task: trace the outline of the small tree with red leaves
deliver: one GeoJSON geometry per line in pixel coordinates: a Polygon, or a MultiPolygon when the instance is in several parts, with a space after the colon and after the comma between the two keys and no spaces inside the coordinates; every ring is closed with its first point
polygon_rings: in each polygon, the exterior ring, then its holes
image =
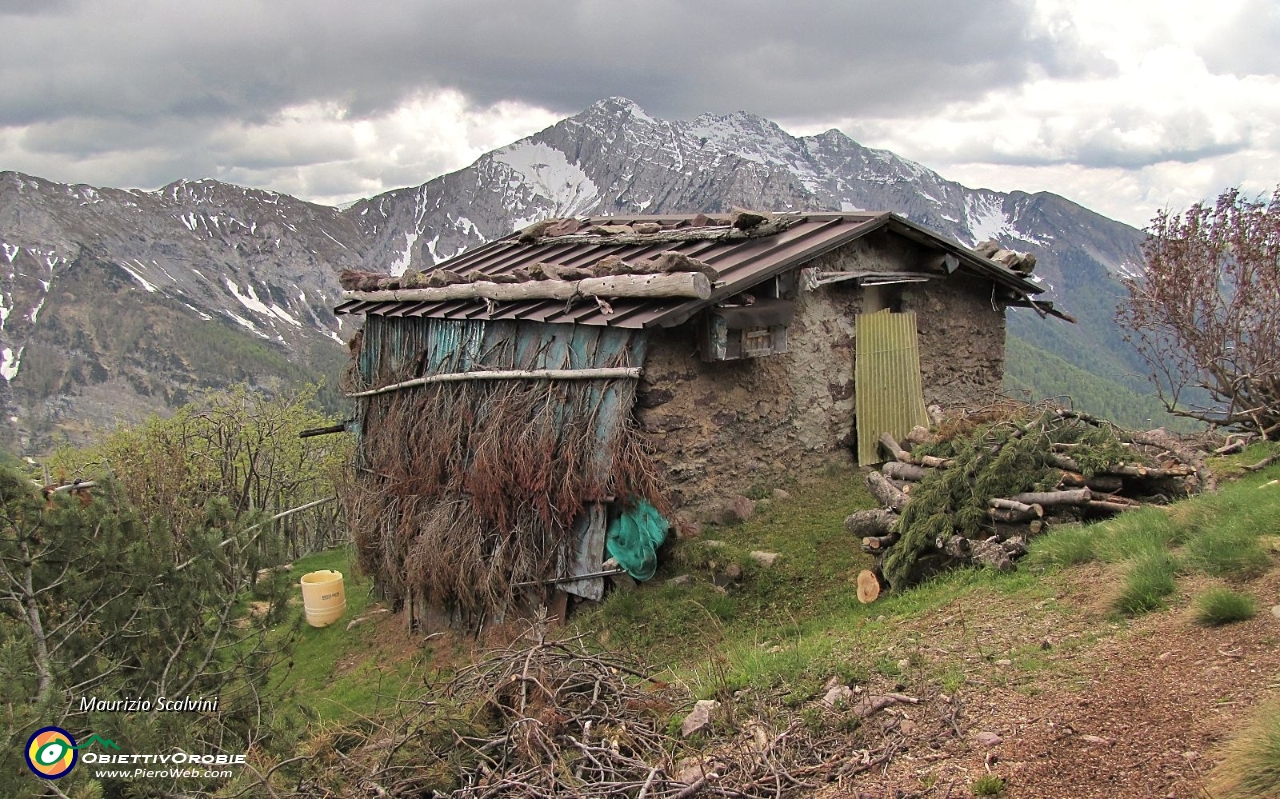
{"type": "Polygon", "coordinates": [[[1181,215],[1161,211],[1147,229],[1149,236],[1143,248],[1145,267],[1142,274],[1125,281],[1129,296],[1119,309],[1117,319],[1146,363],[1160,397],[1172,413],[1222,427],[1276,438],[1280,431],[1280,188],[1268,201],[1247,199],[1236,188],[1224,192],[1213,205],[1197,204],[1181,215]]]}

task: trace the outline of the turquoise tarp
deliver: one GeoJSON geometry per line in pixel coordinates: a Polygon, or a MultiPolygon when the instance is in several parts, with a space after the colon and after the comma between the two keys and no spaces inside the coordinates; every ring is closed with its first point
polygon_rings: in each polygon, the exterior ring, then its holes
{"type": "Polygon", "coordinates": [[[669,522],[650,504],[642,500],[619,517],[607,528],[606,549],[610,557],[617,561],[620,567],[637,580],[644,581],[650,579],[658,569],[656,552],[666,538],[669,522]]]}

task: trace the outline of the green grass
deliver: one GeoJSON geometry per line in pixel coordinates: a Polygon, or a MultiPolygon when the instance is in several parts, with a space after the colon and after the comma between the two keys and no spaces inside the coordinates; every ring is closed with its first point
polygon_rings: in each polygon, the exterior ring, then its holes
{"type": "Polygon", "coordinates": [[[1116,610],[1131,615],[1137,615],[1159,609],[1165,606],[1167,598],[1175,592],[1178,560],[1169,552],[1153,552],[1137,558],[1127,573],[1121,594],[1116,601],[1116,610]]]}
{"type": "Polygon", "coordinates": [[[1045,567],[1067,567],[1087,563],[1098,559],[1096,532],[1093,527],[1070,526],[1039,537],[1032,542],[1027,562],[1032,566],[1045,567]]]}
{"type": "Polygon", "coordinates": [[[1280,703],[1274,701],[1256,710],[1251,724],[1227,745],[1226,755],[1210,776],[1209,795],[1220,797],[1244,797],[1261,799],[1280,796],[1280,703]]]}
{"type": "Polygon", "coordinates": [[[290,576],[295,584],[298,603],[290,609],[290,627],[303,615],[300,588],[296,585],[304,573],[331,568],[343,573],[347,611],[340,619],[324,628],[314,628],[304,623],[299,626],[290,662],[279,667],[275,676],[285,690],[292,693],[298,706],[307,716],[324,721],[346,720],[358,715],[370,715],[392,703],[402,687],[407,684],[416,665],[414,661],[381,662],[369,656],[376,622],[367,622],[347,631],[347,625],[366,611],[371,603],[369,580],[359,577],[347,549],[338,548],[307,556],[294,562],[290,576]]]}
{"type": "Polygon", "coordinates": [[[742,689],[768,690],[797,706],[820,695],[827,680],[835,675],[845,684],[865,683],[868,679],[944,682],[952,691],[966,680],[963,670],[927,663],[910,649],[884,652],[886,642],[902,637],[899,625],[936,611],[939,607],[981,596],[990,604],[1013,596],[1018,603],[1052,602],[1052,587],[1026,570],[1006,575],[992,570],[965,569],[941,575],[909,591],[888,593],[871,606],[857,603],[854,578],[873,561],[843,529],[843,519],[853,510],[873,506],[859,473],[843,469],[805,486],[789,487],[794,498],[770,503],[746,523],[735,527],[706,529],[699,538],[675,543],[663,572],[634,591],[613,593],[596,610],[578,616],[574,628],[595,633],[607,647],[627,650],[646,663],[672,664],[671,671],[700,698],[719,698],[742,689]],[[710,581],[732,563],[744,569],[743,581],[722,593],[710,581]],[[783,553],[773,568],[763,568],[747,555],[755,549],[783,553]],[[692,586],[670,586],[665,581],[678,574],[691,574],[696,580],[692,586]]]}
{"type": "Polygon", "coordinates": [[[1245,467],[1256,463],[1271,455],[1280,452],[1280,442],[1257,442],[1245,448],[1242,452],[1215,459],[1214,472],[1221,478],[1235,479],[1246,475],[1245,467]]]}
{"type": "Polygon", "coordinates": [[[986,774],[975,780],[972,785],[972,791],[975,796],[995,796],[1001,794],[1005,788],[1005,782],[1003,778],[993,774],[986,774]]]}
{"type": "MultiPolygon", "coordinates": [[[[1165,606],[1176,591],[1179,568],[1199,569],[1214,536],[1275,534],[1280,510],[1280,488],[1257,488],[1280,473],[1277,467],[1225,487],[1221,494],[1199,496],[1169,509],[1153,508],[1130,512],[1106,523],[1062,528],[1033,540],[1030,562],[1011,574],[969,568],[941,575],[909,591],[887,593],[871,606],[857,603],[853,578],[873,561],[842,528],[847,513],[873,505],[859,473],[843,469],[801,486],[788,486],[792,499],[763,503],[751,520],[735,527],[707,527],[699,538],[674,542],[657,577],[632,591],[613,593],[597,607],[576,614],[570,632],[592,633],[609,649],[623,651],[652,666],[666,666],[667,677],[687,687],[698,698],[732,699],[735,690],[756,690],[798,710],[821,696],[830,677],[852,686],[878,680],[899,681],[915,689],[927,684],[950,694],[1001,680],[1027,691],[1060,663],[1039,650],[1040,640],[1010,649],[988,644],[977,627],[967,632],[962,608],[1016,608],[1019,620],[1073,612],[1056,602],[1064,582],[1048,573],[1093,560],[1120,564],[1127,574],[1118,610],[1135,614],[1165,606]],[[958,634],[987,661],[1011,658],[1013,667],[979,669],[938,652],[911,625],[940,615],[954,616],[958,634]],[[774,567],[765,569],[748,556],[753,549],[782,553],[774,567]],[[742,580],[722,589],[713,584],[732,564],[742,568],[742,580]],[[673,586],[666,581],[680,573],[693,576],[693,585],[673,586]]],[[[293,578],[317,568],[337,568],[347,575],[348,614],[341,622],[321,631],[304,627],[287,680],[316,719],[341,721],[386,707],[400,691],[421,690],[422,654],[392,653],[400,659],[380,663],[371,624],[346,631],[345,622],[361,613],[368,602],[368,585],[355,582],[345,551],[308,557],[296,563],[293,578]]],[[[1097,640],[1089,635],[1054,643],[1053,653],[1097,640]]]]}
{"type": "Polygon", "coordinates": [[[648,661],[696,661],[725,640],[757,641],[766,649],[784,643],[815,617],[858,605],[851,580],[872,561],[843,529],[843,519],[852,511],[874,505],[858,472],[845,468],[794,490],[792,499],[768,502],[746,523],[732,527],[707,526],[699,538],[675,542],[660,573],[635,591],[614,593],[597,609],[580,615],[575,623],[579,629],[595,631],[610,648],[622,648],[648,661]],[[731,585],[724,592],[711,583],[732,564],[743,570],[741,585],[731,585]],[[772,568],[763,567],[748,556],[756,550],[782,553],[772,568]],[[689,574],[696,580],[692,586],[669,586],[666,581],[679,574],[689,574]]]}
{"type": "Polygon", "coordinates": [[[1257,610],[1256,603],[1252,597],[1223,587],[1217,587],[1202,593],[1196,600],[1196,620],[1207,626],[1220,626],[1249,619],[1256,615],[1257,610]]]}
{"type": "MultiPolygon", "coordinates": [[[[1177,588],[1176,577],[1184,570],[1232,580],[1247,580],[1262,574],[1274,564],[1269,548],[1280,530],[1280,487],[1263,485],[1280,473],[1280,467],[1274,466],[1258,474],[1248,475],[1223,487],[1219,492],[1202,494],[1167,507],[1152,506],[1130,511],[1105,522],[1056,530],[1031,542],[1028,565],[1040,571],[1096,561],[1127,565],[1126,578],[1114,605],[1119,612],[1136,615],[1164,607],[1177,588]]],[[[1235,457],[1242,463],[1253,464],[1276,448],[1272,445],[1254,447],[1235,457]]]]}
{"type": "Polygon", "coordinates": [[[1106,535],[1099,538],[1098,557],[1105,562],[1116,563],[1145,558],[1165,551],[1185,540],[1187,532],[1183,527],[1174,523],[1165,509],[1160,507],[1146,507],[1123,513],[1105,524],[1106,535]]]}
{"type": "Polygon", "coordinates": [[[1258,533],[1235,526],[1218,531],[1202,533],[1191,539],[1186,548],[1188,564],[1196,570],[1215,577],[1231,577],[1247,579],[1261,575],[1270,565],[1271,559],[1258,540],[1258,533]]]}

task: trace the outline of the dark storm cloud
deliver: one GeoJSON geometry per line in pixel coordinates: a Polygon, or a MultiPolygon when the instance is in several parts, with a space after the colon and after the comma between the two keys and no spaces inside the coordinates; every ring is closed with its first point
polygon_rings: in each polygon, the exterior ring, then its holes
{"type": "Polygon", "coordinates": [[[6,48],[0,54],[0,124],[23,125],[91,115],[145,124],[168,118],[265,122],[280,108],[312,101],[336,102],[358,117],[381,114],[417,91],[454,87],[480,106],[512,99],[567,113],[607,95],[627,95],[661,116],[683,117],[706,111],[750,110],[767,116],[793,118],[915,113],[943,101],[979,96],[990,88],[1019,83],[1035,65],[1051,73],[1081,69],[1085,61],[1028,36],[1025,6],[1008,0],[982,0],[961,4],[913,0],[905,2],[657,2],[643,5],[594,2],[531,3],[490,0],[390,1],[358,4],[334,0],[186,3],[116,0],[56,6],[8,0],[2,8],[29,9],[40,14],[7,18],[6,48]]]}

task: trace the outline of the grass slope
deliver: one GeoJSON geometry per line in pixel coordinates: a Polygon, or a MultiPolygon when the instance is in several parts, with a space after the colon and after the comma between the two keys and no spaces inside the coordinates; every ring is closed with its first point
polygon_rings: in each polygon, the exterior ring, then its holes
{"type": "Polygon", "coordinates": [[[282,631],[297,631],[291,660],[278,668],[272,683],[293,697],[293,702],[304,714],[321,723],[345,720],[360,715],[376,715],[387,708],[404,689],[413,686],[412,674],[420,661],[423,649],[410,643],[409,638],[386,626],[367,621],[347,630],[352,621],[377,609],[377,603],[371,597],[372,581],[359,575],[348,549],[339,548],[303,557],[294,562],[291,576],[296,584],[308,572],[329,569],[343,572],[347,610],[343,617],[327,627],[315,628],[305,624],[299,587],[293,605],[291,623],[282,627],[282,631]]]}
{"type": "MultiPolygon", "coordinates": [[[[1186,624],[1197,625],[1192,594],[1214,587],[1245,595],[1259,569],[1273,569],[1280,546],[1280,487],[1264,484],[1280,476],[1280,465],[1225,486],[1218,494],[1199,496],[1173,506],[1130,512],[1100,525],[1064,527],[1034,540],[1031,554],[1013,574],[967,568],[940,576],[913,590],[888,594],[870,606],[856,602],[854,576],[871,561],[841,524],[847,512],[871,505],[858,472],[843,469],[791,489],[792,497],[764,502],[750,521],[737,527],[711,528],[668,547],[664,568],[653,580],[628,592],[616,592],[595,609],[577,613],[570,632],[592,633],[609,649],[629,651],[664,679],[687,687],[691,696],[731,703],[741,690],[805,715],[832,682],[980,702],[987,692],[1012,690],[1030,698],[1047,691],[1084,689],[1096,675],[1088,652],[1103,639],[1125,639],[1136,614],[1161,610],[1172,603],[1186,624]],[[761,550],[781,555],[769,568],[750,554],[761,550]]],[[[287,680],[322,729],[361,714],[377,719],[397,696],[417,696],[440,656],[404,632],[399,619],[385,617],[347,631],[345,623],[366,609],[368,585],[348,581],[348,616],[326,630],[304,629],[287,680]]],[[[1266,730],[1236,770],[1276,768],[1266,730]]],[[[351,574],[345,553],[314,555],[295,564],[294,576],[316,568],[337,568],[351,574]]],[[[1218,463],[1227,474],[1277,449],[1269,444],[1218,463]]],[[[451,653],[465,661],[462,642],[451,653]]]]}

